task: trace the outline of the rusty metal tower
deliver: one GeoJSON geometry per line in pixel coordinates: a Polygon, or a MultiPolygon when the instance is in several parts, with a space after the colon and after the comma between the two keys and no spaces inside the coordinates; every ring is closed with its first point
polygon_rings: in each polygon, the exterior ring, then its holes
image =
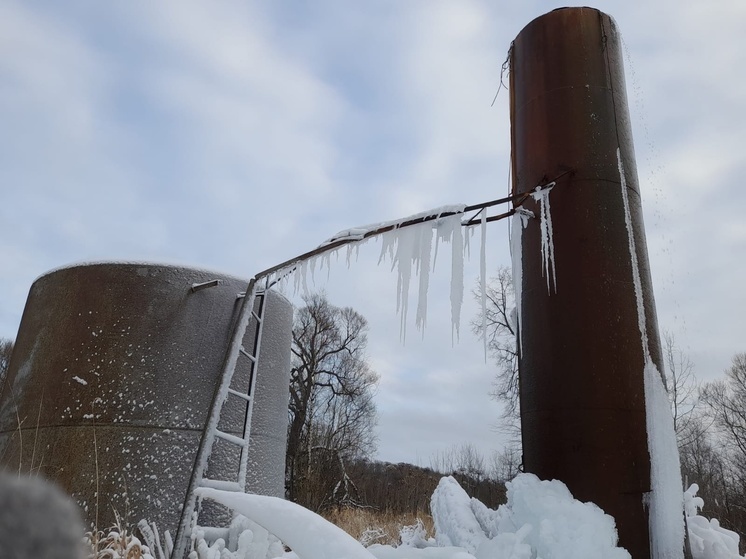
{"type": "MultiPolygon", "coordinates": [[[[560,176],[551,199],[554,278],[542,254],[542,229],[535,224],[525,228],[521,236],[521,315],[520,393],[524,467],[542,479],[562,479],[578,499],[595,502],[616,519],[620,542],[635,558],[651,557],[649,511],[643,503],[651,489],[651,461],[646,424],[644,369],[648,360],[663,370],[627,101],[620,38],[612,17],[592,8],[563,8],[546,14],[529,23],[515,39],[510,56],[511,127],[513,195],[527,192],[560,176]]],[[[529,200],[522,205],[540,215],[540,202],[529,200]]]]}

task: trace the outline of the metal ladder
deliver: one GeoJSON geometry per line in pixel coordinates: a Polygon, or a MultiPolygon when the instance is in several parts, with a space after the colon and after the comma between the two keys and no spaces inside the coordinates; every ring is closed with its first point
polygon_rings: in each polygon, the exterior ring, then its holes
{"type": "Polygon", "coordinates": [[[229,491],[244,492],[246,482],[251,431],[251,424],[257,375],[258,358],[261,347],[264,313],[266,306],[266,290],[258,290],[255,277],[251,279],[245,294],[238,294],[242,301],[238,317],[234,326],[219,382],[214,394],[209,414],[200,443],[194,468],[188,488],[187,495],[177,531],[171,559],[183,559],[187,552],[192,530],[198,523],[199,510],[195,490],[200,487],[206,487],[229,491]],[[218,439],[240,448],[239,468],[236,479],[210,479],[206,477],[209,458],[218,439]],[[246,402],[243,433],[239,436],[222,431],[218,427],[224,406],[229,395],[234,396],[246,402]],[[237,390],[232,382],[240,359],[246,359],[249,363],[249,380],[248,391],[237,390]],[[256,324],[256,333],[252,352],[243,347],[243,339],[252,321],[256,324]],[[253,310],[258,299],[259,303],[257,311],[253,310]]]}

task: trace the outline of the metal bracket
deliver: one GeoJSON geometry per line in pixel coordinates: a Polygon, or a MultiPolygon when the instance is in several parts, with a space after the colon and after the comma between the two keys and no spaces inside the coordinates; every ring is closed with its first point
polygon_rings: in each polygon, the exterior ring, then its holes
{"type": "Polygon", "coordinates": [[[198,291],[204,289],[217,286],[221,284],[222,280],[218,279],[214,279],[206,282],[192,284],[191,289],[193,293],[198,291]]]}

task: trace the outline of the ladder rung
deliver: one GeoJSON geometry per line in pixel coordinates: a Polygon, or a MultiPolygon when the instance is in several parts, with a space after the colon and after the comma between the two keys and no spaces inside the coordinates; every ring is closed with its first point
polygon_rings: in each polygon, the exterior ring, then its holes
{"type": "Polygon", "coordinates": [[[211,479],[203,478],[200,482],[200,486],[203,487],[217,489],[226,491],[241,492],[243,491],[239,483],[232,481],[211,479]]]}
{"type": "Polygon", "coordinates": [[[249,358],[252,362],[256,362],[256,357],[252,355],[242,346],[240,348],[240,353],[249,358]]]}
{"type": "Polygon", "coordinates": [[[228,390],[229,394],[231,394],[247,401],[250,401],[252,397],[248,394],[229,388],[228,390]]]}
{"type": "Polygon", "coordinates": [[[239,446],[243,447],[247,447],[247,441],[241,437],[230,434],[216,429],[215,431],[215,435],[220,438],[227,441],[239,446]]]}

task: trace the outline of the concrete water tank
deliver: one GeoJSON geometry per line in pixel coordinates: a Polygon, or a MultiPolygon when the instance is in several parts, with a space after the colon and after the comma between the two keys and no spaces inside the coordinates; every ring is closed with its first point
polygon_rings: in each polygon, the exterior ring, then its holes
{"type": "MultiPolygon", "coordinates": [[[[142,517],[175,534],[196,454],[241,301],[247,281],[200,270],[155,264],[105,263],[60,268],[37,279],[31,287],[5,384],[0,393],[0,466],[13,471],[40,473],[60,484],[82,506],[89,524],[103,530],[114,522],[114,510],[136,524],[142,517]],[[220,281],[195,291],[191,287],[214,280],[220,281]]],[[[247,491],[283,497],[292,316],[292,306],[283,296],[269,291],[265,304],[265,322],[257,375],[247,491]]],[[[208,477],[231,477],[238,465],[237,449],[216,448],[209,462],[208,477]]],[[[221,419],[221,429],[236,434],[242,433],[245,400],[228,401],[221,419]]],[[[248,386],[249,372],[247,360],[236,372],[238,382],[248,386]]],[[[253,347],[254,333],[250,327],[243,342],[246,348],[253,347]]]]}

